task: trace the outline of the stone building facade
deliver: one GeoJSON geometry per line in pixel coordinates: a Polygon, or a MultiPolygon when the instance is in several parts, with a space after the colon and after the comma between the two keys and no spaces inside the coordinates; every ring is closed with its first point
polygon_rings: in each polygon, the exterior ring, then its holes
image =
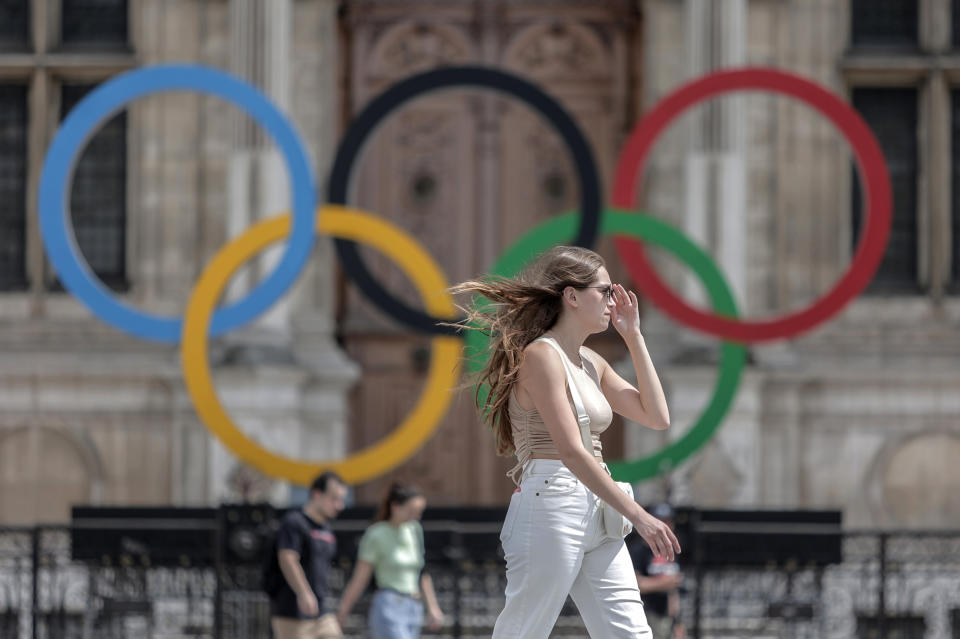
{"type": "MultiPolygon", "coordinates": [[[[678,500],[717,506],[841,509],[848,527],[955,527],[960,523],[959,478],[948,459],[960,451],[960,332],[958,198],[955,192],[959,95],[954,88],[960,7],[948,2],[862,2],[855,0],[800,2],[663,0],[644,3],[644,104],[650,105],[684,81],[725,66],[769,66],[803,75],[851,102],[873,129],[885,154],[893,183],[893,230],[884,261],[868,289],[834,318],[796,339],[750,347],[751,361],[735,404],[717,438],[670,480],[678,500]]],[[[680,225],[715,256],[735,291],[743,315],[762,319],[805,308],[831,288],[850,265],[861,204],[848,143],[821,115],[794,100],[750,91],[695,109],[660,141],[644,183],[646,208],[680,225]]],[[[703,408],[715,375],[712,366],[672,363],[713,359],[717,347],[655,315],[648,325],[670,386],[674,422],[683,425],[703,408]]],[[[694,300],[696,285],[667,263],[663,271],[694,300]]]]}
{"type": "MultiPolygon", "coordinates": [[[[5,90],[5,195],[20,197],[19,211],[7,198],[3,215],[5,239],[19,236],[19,253],[5,246],[0,338],[4,355],[0,377],[0,519],[7,523],[65,520],[71,503],[195,505],[242,499],[287,499],[289,486],[271,482],[237,462],[200,425],[181,380],[178,347],[144,342],[106,327],[70,296],[60,292],[44,258],[37,225],[35,192],[45,152],[61,116],[61,100],[141,64],[197,63],[234,72],[261,88],[297,125],[317,171],[325,172],[338,131],[338,4],[331,0],[288,2],[225,1],[45,2],[6,3],[0,78],[5,90]]],[[[129,304],[168,316],[182,313],[197,276],[218,249],[254,222],[289,208],[284,161],[240,111],[221,99],[172,91],[140,99],[94,138],[77,166],[71,199],[73,221],[83,252],[97,274],[129,304]],[[105,203],[104,188],[119,184],[105,203]],[[99,239],[83,243],[84,233],[99,239]]],[[[347,391],[360,373],[336,343],[331,312],[334,280],[330,247],[321,242],[306,274],[262,320],[217,342],[212,349],[219,395],[246,432],[277,452],[319,458],[346,452],[347,391]]],[[[272,264],[270,256],[241,272],[227,297],[236,298],[272,264]]]]}
{"type": "MultiPolygon", "coordinates": [[[[32,1],[26,16],[0,21],[0,122],[4,236],[23,239],[0,256],[0,472],[0,520],[13,523],[65,518],[73,502],[200,504],[242,498],[288,499],[289,490],[238,464],[199,424],[182,384],[177,347],[149,344],[106,328],[57,286],[43,257],[36,221],[36,186],[44,155],[65,105],[91,85],[137,65],[190,61],[233,71],[257,85],[293,119],[308,147],[321,186],[349,119],[382,89],[412,73],[446,64],[484,64],[519,73],[555,96],[580,124],[593,148],[605,192],[609,192],[620,147],[642,114],[685,81],[724,67],[768,66],[799,73],[852,102],[872,126],[887,156],[894,187],[894,230],[884,264],[868,290],[834,318],[797,338],[754,346],[736,400],[720,431],[701,452],[664,477],[638,485],[638,495],[712,507],[842,509],[850,527],[956,527],[960,520],[960,314],[960,205],[952,193],[960,127],[960,8],[946,0],[868,3],[852,0],[602,0],[590,3],[540,0],[274,0],[145,0],[116,3],[127,15],[123,33],[77,19],[72,2],[32,1]]],[[[714,256],[734,291],[743,317],[760,318],[800,310],[828,291],[850,264],[861,202],[847,142],[822,116],[790,99],[751,91],[713,101],[680,117],[656,145],[638,193],[638,207],[681,228],[714,256]]],[[[523,105],[486,91],[452,90],[417,99],[396,112],[377,130],[358,165],[350,200],[415,234],[454,282],[481,273],[526,230],[578,204],[578,178],[559,138],[523,105]]],[[[91,243],[85,255],[104,280],[132,304],[158,313],[181,313],[198,273],[220,247],[255,221],[288,208],[286,168],[266,138],[224,101],[191,94],[171,93],[141,99],[106,128],[125,155],[120,171],[90,168],[95,185],[113,181],[125,206],[104,223],[122,231],[113,251],[91,243]]],[[[402,328],[367,303],[339,271],[331,244],[321,239],[308,272],[265,318],[214,343],[217,386],[233,417],[266,446],[293,455],[322,459],[367,445],[388,432],[417,400],[429,341],[402,328]]],[[[603,442],[609,457],[643,455],[682,435],[704,410],[716,378],[717,340],[697,335],[645,303],[643,328],[669,397],[673,426],[665,434],[618,422],[603,442]]],[[[503,503],[510,492],[505,470],[463,391],[426,447],[392,474],[422,483],[434,503],[503,503]]],[[[703,305],[699,284],[674,261],[654,252],[660,272],[689,300],[703,305]]],[[[414,291],[394,267],[365,250],[373,271],[397,294],[415,304],[414,291]]],[[[618,337],[611,331],[591,343],[630,375],[618,337]]],[[[99,201],[74,185],[74,225],[80,230],[99,201]]],[[[236,297],[270,266],[270,257],[242,272],[229,295],[236,297]]],[[[597,244],[618,280],[628,279],[608,237],[597,244]]],[[[375,500],[388,477],[357,487],[358,500],[375,500]]]]}

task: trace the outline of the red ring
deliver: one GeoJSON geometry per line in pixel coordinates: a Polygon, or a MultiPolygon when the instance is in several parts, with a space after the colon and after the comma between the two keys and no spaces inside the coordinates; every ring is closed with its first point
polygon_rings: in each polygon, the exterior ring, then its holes
{"type": "Polygon", "coordinates": [[[638,181],[654,141],[674,118],[692,105],[722,93],[736,90],[761,89],[792,96],[815,108],[835,125],[851,144],[865,187],[865,226],[849,269],[831,290],[804,310],[765,321],[739,321],[696,309],[688,304],[668,288],[650,263],[641,242],[623,237],[614,239],[618,254],[640,289],[667,314],[684,325],[718,337],[748,343],[791,337],[810,329],[837,313],[866,287],[882,260],[890,233],[892,192],[884,156],[869,127],[849,105],[817,84],[798,76],[767,68],[750,68],[715,72],[684,85],[663,99],[637,124],[620,156],[615,176],[613,203],[617,208],[632,209],[638,181]]]}

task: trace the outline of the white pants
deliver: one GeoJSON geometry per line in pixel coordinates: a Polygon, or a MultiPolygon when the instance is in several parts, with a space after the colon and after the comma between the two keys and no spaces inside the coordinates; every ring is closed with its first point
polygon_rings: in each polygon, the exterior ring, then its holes
{"type": "Polygon", "coordinates": [[[637,638],[649,639],[652,635],[646,619],[633,567],[624,540],[604,537],[599,506],[602,502],[580,482],[560,460],[530,460],[525,467],[520,491],[513,494],[501,534],[507,565],[506,604],[496,622],[493,639],[546,639],[552,630],[568,594],[572,597],[592,639],[637,638]]]}

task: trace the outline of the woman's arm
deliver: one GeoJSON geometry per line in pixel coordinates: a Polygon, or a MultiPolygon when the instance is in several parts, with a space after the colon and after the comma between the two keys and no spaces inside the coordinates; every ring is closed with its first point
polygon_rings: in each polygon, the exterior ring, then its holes
{"type": "Polygon", "coordinates": [[[443,626],[444,616],[439,606],[436,596],[431,576],[425,572],[421,574],[420,585],[426,605],[428,618],[427,619],[427,625],[429,629],[435,630],[443,626]]]}
{"type": "Polygon", "coordinates": [[[656,430],[663,430],[669,427],[669,414],[665,396],[642,335],[638,331],[636,335],[630,335],[624,338],[630,352],[640,389],[622,378],[604,358],[590,349],[586,348],[598,371],[603,393],[614,411],[632,421],[656,430]]]}
{"type": "Polygon", "coordinates": [[[581,439],[578,425],[570,408],[566,392],[566,373],[558,353],[548,344],[540,342],[529,345],[520,369],[518,382],[530,397],[542,418],[563,462],[587,488],[629,519],[643,539],[648,543],[656,556],[672,560],[675,552],[679,552],[680,548],[675,536],[666,524],[650,515],[628,496],[619,490],[614,481],[597,462],[591,451],[586,450],[581,439]]]}
{"type": "Polygon", "coordinates": [[[369,583],[373,570],[373,564],[363,560],[358,560],[355,567],[350,581],[342,596],[338,609],[337,616],[339,623],[343,628],[347,616],[355,603],[369,583]]]}

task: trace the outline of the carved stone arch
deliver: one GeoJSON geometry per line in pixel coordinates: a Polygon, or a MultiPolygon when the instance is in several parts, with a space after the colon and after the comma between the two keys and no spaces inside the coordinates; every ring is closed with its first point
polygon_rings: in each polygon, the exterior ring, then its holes
{"type": "Polygon", "coordinates": [[[934,428],[891,438],[879,449],[864,475],[864,484],[869,506],[880,524],[908,528],[931,528],[956,527],[960,522],[960,471],[953,462],[960,454],[960,432],[949,428],[934,428]]]}
{"type": "Polygon", "coordinates": [[[0,519],[7,522],[25,524],[64,521],[69,518],[69,507],[76,502],[97,503],[103,499],[105,472],[101,457],[93,441],[81,430],[58,424],[28,424],[0,430],[0,519]]]}
{"type": "Polygon", "coordinates": [[[465,64],[475,60],[476,52],[468,37],[460,30],[450,25],[432,22],[411,20],[402,22],[387,29],[377,40],[369,59],[368,72],[370,76],[378,78],[395,78],[444,65],[465,64]]]}
{"type": "Polygon", "coordinates": [[[601,79],[609,76],[613,67],[611,55],[598,34],[583,24],[573,20],[549,20],[528,26],[513,37],[507,46],[504,56],[504,66],[509,69],[545,80],[569,80],[579,78],[601,79]]]}

